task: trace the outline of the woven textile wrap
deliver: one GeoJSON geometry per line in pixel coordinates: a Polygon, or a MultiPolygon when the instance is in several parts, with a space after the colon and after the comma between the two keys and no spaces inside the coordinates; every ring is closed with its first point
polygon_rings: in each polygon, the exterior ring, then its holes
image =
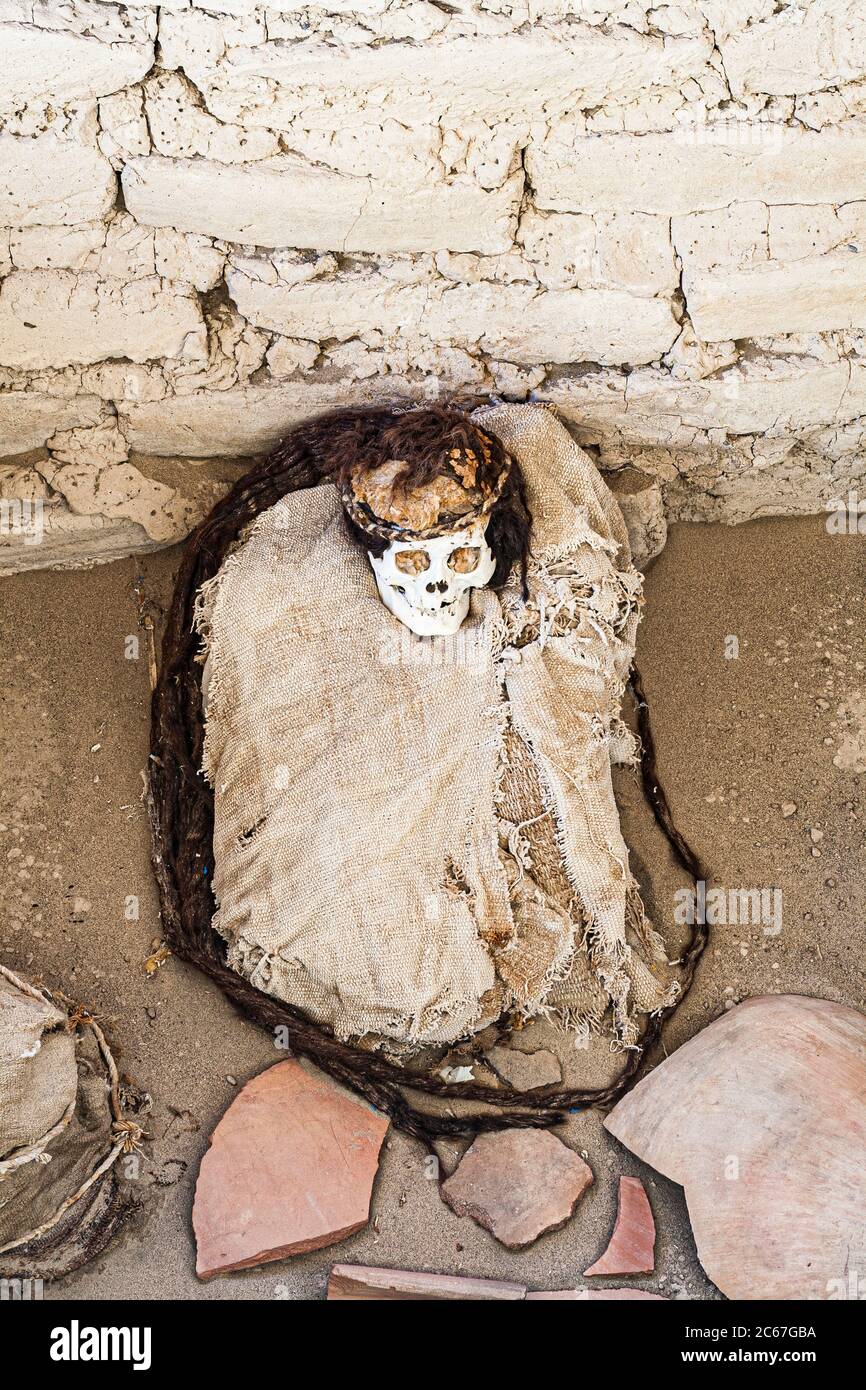
{"type": "Polygon", "coordinates": [[[228,964],[261,989],[300,1007],[340,1036],[398,1048],[451,1042],[514,1009],[528,1016],[545,1009],[576,1030],[595,1029],[610,1008],[615,1037],[628,1044],[636,1038],[635,1010],[659,1010],[674,998],[659,940],[646,923],[630,873],[611,785],[611,757],[634,753],[618,710],[634,647],[640,591],[620,513],[594,467],[549,410],[528,406],[485,409],[474,416],[518,458],[525,474],[534,521],[528,601],[515,574],[501,591],[474,590],[470,615],[455,637],[416,638],[383,607],[366,557],[348,537],[335,488],[328,484],[288,494],[261,515],[198,598],[197,621],[208,663],[207,717],[202,770],[214,787],[215,926],[228,943],[228,964]]]}
{"type": "Polygon", "coordinates": [[[0,976],[0,1161],[14,1151],[33,1147],[56,1125],[75,1102],[78,1086],[74,1038],[66,1028],[67,1017],[46,998],[26,994],[0,976]]]}
{"type": "Polygon", "coordinates": [[[91,1016],[60,994],[51,995],[0,965],[0,1278],[24,1276],[51,1279],[64,1276],[98,1254],[133,1209],[133,1199],[112,1168],[122,1151],[113,1118],[112,1082],[91,1016]]]}

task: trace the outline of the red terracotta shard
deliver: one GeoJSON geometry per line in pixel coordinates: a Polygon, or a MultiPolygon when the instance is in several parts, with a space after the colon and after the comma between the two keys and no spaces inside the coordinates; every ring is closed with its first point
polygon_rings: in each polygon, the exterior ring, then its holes
{"type": "Polygon", "coordinates": [[[197,1245],[197,1275],[202,1279],[309,1251],[338,1242],[365,1226],[368,1220],[370,1199],[388,1119],[289,1059],[268,1069],[245,1086],[215,1129],[200,1168],[192,1216],[197,1245]]]}
{"type": "Polygon", "coordinates": [[[526,1301],[537,1300],[558,1300],[581,1301],[610,1300],[636,1300],[669,1301],[662,1296],[648,1291],[626,1287],[621,1288],[582,1290],[578,1289],[551,1291],[540,1291],[527,1294],[526,1301]]]}
{"type": "Polygon", "coordinates": [[[451,1177],[441,1185],[442,1196],[459,1216],[470,1216],[510,1249],[522,1249],[544,1232],[563,1225],[594,1178],[588,1165],[559,1139],[544,1130],[514,1129],[482,1135],[476,1138],[451,1177]]]}
{"type": "Polygon", "coordinates": [[[523,1301],[527,1288],[519,1284],[501,1281],[432,1273],[338,1264],[333,1266],[329,1279],[327,1300],[384,1300],[425,1301],[438,1300],[483,1301],[523,1301]]]}
{"type": "Polygon", "coordinates": [[[607,1248],[599,1259],[584,1272],[585,1276],[636,1274],[653,1272],[654,1265],[655,1224],[648,1197],[641,1181],[633,1177],[621,1177],[619,1187],[619,1204],[614,1230],[607,1248]]]}

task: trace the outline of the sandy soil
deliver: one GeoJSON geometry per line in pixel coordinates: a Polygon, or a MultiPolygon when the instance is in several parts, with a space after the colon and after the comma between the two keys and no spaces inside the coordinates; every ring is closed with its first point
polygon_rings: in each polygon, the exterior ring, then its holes
{"type": "MultiPolygon", "coordinates": [[[[2,744],[0,776],[0,961],[77,994],[109,1022],[125,1068],[154,1099],[141,1180],[146,1215],[91,1266],[66,1280],[56,1293],[79,1298],[321,1298],[328,1269],[335,1259],[520,1279],[534,1287],[571,1287],[604,1247],[613,1220],[618,1175],[639,1173],[647,1184],[659,1229],[656,1274],[628,1281],[680,1298],[719,1297],[698,1266],[681,1190],[644,1167],[605,1135],[595,1112],[572,1115],[562,1136],[587,1157],[597,1179],[568,1225],[519,1254],[507,1252],[470,1220],[457,1218],[441,1201],[421,1146],[392,1132],[383,1155],[369,1228],[339,1247],[204,1285],[195,1280],[190,1211],[196,1173],[210,1131],[243,1082],[276,1059],[270,1038],[239,1017],[204,977],[173,959],[149,979],[143,962],[161,935],[140,790],[147,753],[149,686],[145,646],[130,660],[128,638],[139,635],[137,583],[157,606],[168,600],[176,550],[78,573],[36,572],[0,581],[2,744]]],[[[670,1024],[663,1044],[669,1051],[741,997],[772,991],[803,992],[866,1007],[862,930],[866,875],[862,842],[866,812],[866,548],[861,538],[828,537],[821,519],[758,522],[739,528],[678,526],[650,574],[638,657],[649,694],[662,774],[677,820],[721,886],[782,889],[783,930],[771,937],[759,926],[718,928],[690,996],[670,1024]]],[[[669,924],[681,876],[648,818],[632,774],[617,778],[625,831],[653,918],[669,924]]]]}

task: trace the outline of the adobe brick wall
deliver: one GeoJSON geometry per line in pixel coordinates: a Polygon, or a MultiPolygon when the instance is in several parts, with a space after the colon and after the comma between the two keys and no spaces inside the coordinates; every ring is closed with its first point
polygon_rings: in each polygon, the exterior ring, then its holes
{"type": "Polygon", "coordinates": [[[637,499],[649,531],[663,537],[664,518],[736,519],[812,510],[866,482],[866,10],[855,0],[686,0],[656,7],[638,0],[469,0],[446,6],[424,0],[275,0],[270,6],[250,0],[0,0],[0,499],[42,498],[49,521],[46,543],[25,547],[0,534],[0,568],[87,561],[180,538],[236,470],[302,417],[332,405],[404,395],[429,400],[460,390],[553,400],[606,471],[630,470],[623,494],[637,499]]]}

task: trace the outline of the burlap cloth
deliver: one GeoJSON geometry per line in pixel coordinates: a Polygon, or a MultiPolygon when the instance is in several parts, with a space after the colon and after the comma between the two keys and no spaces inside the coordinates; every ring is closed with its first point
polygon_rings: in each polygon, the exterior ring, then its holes
{"type": "MultiPolygon", "coordinates": [[[[123,1153],[122,1139],[111,1104],[111,1078],[95,1032],[88,1026],[78,1027],[67,1011],[25,982],[5,971],[0,976],[0,1277],[27,1275],[48,1279],[67,1274],[101,1250],[132,1207],[118,1183],[113,1161],[123,1153]],[[23,1238],[38,1231],[36,1239],[22,1244],[23,1238]],[[69,1200],[86,1188],[76,1202],[69,1200]]],[[[127,1131],[132,1138],[138,1127],[130,1124],[127,1131]]]]}
{"type": "Polygon", "coordinates": [[[294,492],[260,515],[213,580],[200,590],[196,619],[207,664],[207,720],[202,771],[214,787],[215,926],[228,943],[228,963],[258,987],[302,1009],[342,1037],[398,1050],[455,1041],[509,1011],[549,1014],[580,1034],[606,1026],[621,1046],[635,1043],[637,1014],[669,1005],[676,993],[660,941],[646,920],[629,868],[612,789],[611,760],[632,758],[635,747],[618,713],[634,647],[641,592],[621,514],[594,466],[548,408],[502,405],[475,415],[518,458],[526,478],[534,526],[527,602],[515,573],[500,593],[474,589],[470,616],[453,638],[416,638],[383,607],[366,556],[348,538],[335,489],[330,484],[294,492]]]}

